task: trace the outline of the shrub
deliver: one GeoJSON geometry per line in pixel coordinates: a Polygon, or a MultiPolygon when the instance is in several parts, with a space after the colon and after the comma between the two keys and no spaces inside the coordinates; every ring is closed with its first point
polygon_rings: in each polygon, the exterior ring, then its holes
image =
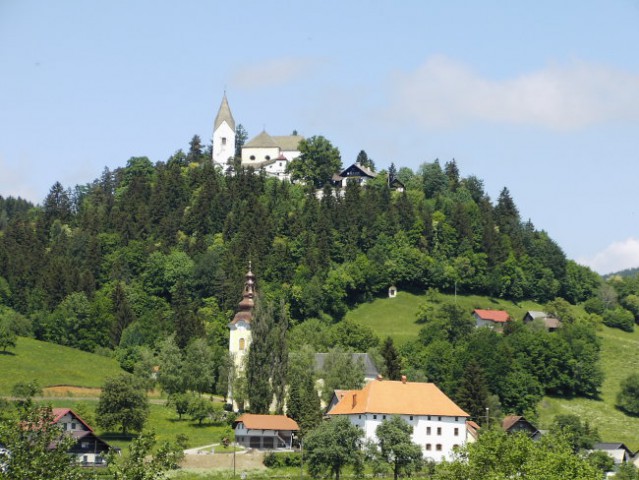
{"type": "Polygon", "coordinates": [[[264,456],[263,464],[267,467],[270,468],[301,467],[301,454],[297,452],[270,452],[264,456]]]}

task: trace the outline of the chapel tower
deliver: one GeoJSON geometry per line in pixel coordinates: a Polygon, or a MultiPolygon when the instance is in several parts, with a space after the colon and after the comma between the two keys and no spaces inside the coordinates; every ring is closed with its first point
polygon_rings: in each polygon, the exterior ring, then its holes
{"type": "Polygon", "coordinates": [[[239,308],[233,319],[228,325],[230,330],[229,343],[229,352],[234,360],[235,366],[238,371],[243,370],[244,364],[244,360],[251,342],[251,321],[253,317],[253,311],[255,304],[256,291],[255,288],[255,276],[251,270],[251,262],[249,262],[249,269],[245,277],[245,283],[243,291],[242,299],[239,303],[239,308]]]}
{"type": "Polygon", "coordinates": [[[225,92],[214,123],[213,137],[212,160],[214,164],[226,168],[229,159],[235,156],[235,143],[236,139],[235,126],[235,122],[230,109],[226,95],[225,92]]]}

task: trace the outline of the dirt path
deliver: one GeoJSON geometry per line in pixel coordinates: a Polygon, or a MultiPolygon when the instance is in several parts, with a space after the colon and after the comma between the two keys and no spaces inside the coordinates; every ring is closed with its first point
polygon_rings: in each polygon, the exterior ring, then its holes
{"type": "Polygon", "coordinates": [[[239,453],[235,455],[231,453],[212,453],[186,454],[181,467],[188,470],[205,470],[216,469],[233,470],[234,464],[236,472],[266,469],[262,462],[264,455],[262,451],[250,450],[243,453],[239,453]]]}

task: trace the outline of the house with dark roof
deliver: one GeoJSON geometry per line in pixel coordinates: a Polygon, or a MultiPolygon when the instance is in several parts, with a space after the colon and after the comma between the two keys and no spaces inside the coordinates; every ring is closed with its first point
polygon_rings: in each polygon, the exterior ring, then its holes
{"type": "Polygon", "coordinates": [[[534,322],[541,323],[547,331],[552,332],[556,330],[561,327],[561,321],[558,319],[542,311],[527,311],[523,318],[523,322],[527,324],[534,322]]]}
{"type": "Polygon", "coordinates": [[[244,413],[234,421],[235,438],[236,442],[248,448],[263,449],[291,449],[294,434],[299,431],[299,426],[294,420],[284,415],[261,415],[244,413]]]}
{"type": "Polygon", "coordinates": [[[513,434],[514,433],[524,433],[531,437],[534,440],[539,440],[541,437],[541,432],[530,422],[522,416],[508,415],[502,420],[502,429],[507,433],[513,434]]]}
{"type": "Polygon", "coordinates": [[[413,427],[412,441],[421,447],[424,458],[435,461],[452,459],[455,448],[465,445],[467,438],[467,421],[470,416],[447,396],[433,383],[409,382],[403,376],[401,381],[391,381],[385,380],[379,379],[368,383],[360,390],[350,390],[345,392],[339,401],[328,413],[329,417],[345,416],[354,424],[363,429],[366,440],[377,442],[376,429],[383,421],[397,415],[413,427]]]}
{"type": "Polygon", "coordinates": [[[52,410],[53,418],[53,422],[61,427],[64,434],[74,437],[75,442],[71,447],[68,452],[71,456],[75,457],[78,463],[83,466],[106,466],[106,456],[112,448],[107,442],[98,437],[90,426],[78,415],[73,410],[66,408],[55,408],[52,410]]]}
{"type": "Polygon", "coordinates": [[[331,184],[335,187],[341,188],[345,188],[348,183],[357,183],[361,185],[365,185],[370,180],[376,177],[378,175],[370,169],[358,163],[354,163],[343,170],[339,174],[334,174],[331,180],[331,184]]]}
{"type": "Polygon", "coordinates": [[[510,320],[510,316],[506,311],[496,310],[475,309],[473,312],[473,316],[477,327],[482,327],[486,326],[501,331],[506,323],[510,320]]]}
{"type": "Polygon", "coordinates": [[[632,461],[634,455],[632,451],[623,443],[605,442],[595,443],[591,451],[600,451],[604,452],[614,460],[616,466],[627,462],[632,461]]]}

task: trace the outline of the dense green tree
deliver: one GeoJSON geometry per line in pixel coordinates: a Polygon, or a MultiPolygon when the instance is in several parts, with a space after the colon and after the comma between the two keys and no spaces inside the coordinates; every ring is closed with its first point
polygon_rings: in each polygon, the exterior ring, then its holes
{"type": "Polygon", "coordinates": [[[398,352],[391,337],[389,335],[384,342],[381,348],[380,354],[384,360],[384,370],[386,377],[390,380],[399,380],[401,377],[401,371],[402,367],[401,362],[401,357],[398,352]]]}
{"type": "Polygon", "coordinates": [[[635,416],[639,416],[639,373],[632,373],[623,380],[622,380],[619,391],[616,398],[616,404],[618,408],[631,415],[635,416]]]}
{"type": "Polygon", "coordinates": [[[600,440],[599,434],[597,429],[590,426],[587,420],[583,422],[577,415],[569,414],[563,414],[555,416],[551,425],[550,432],[555,435],[560,436],[567,442],[575,453],[584,450],[592,449],[593,445],[600,440]]]}
{"type": "Polygon", "coordinates": [[[306,464],[311,475],[317,477],[328,474],[338,480],[344,467],[352,466],[356,472],[361,471],[363,467],[361,446],[364,433],[358,426],[352,425],[347,417],[340,417],[321,424],[314,430],[307,435],[304,443],[306,464]]]}
{"type": "Polygon", "coordinates": [[[197,421],[199,425],[202,425],[203,421],[208,418],[213,414],[214,410],[213,404],[207,398],[201,397],[196,397],[191,399],[189,403],[188,409],[188,413],[192,419],[197,421]]]}
{"type": "Polygon", "coordinates": [[[158,358],[159,362],[158,381],[163,391],[169,395],[186,392],[188,384],[184,372],[184,361],[182,353],[173,336],[166,339],[160,344],[158,358]]]}
{"type": "Polygon", "coordinates": [[[324,361],[323,370],[319,375],[324,381],[324,386],[322,390],[322,397],[325,402],[328,402],[336,389],[352,390],[361,389],[364,382],[364,364],[361,358],[354,358],[352,354],[344,351],[339,348],[335,348],[330,350],[324,361]]]}
{"type": "Polygon", "coordinates": [[[373,171],[375,171],[375,164],[373,160],[368,157],[367,153],[363,150],[361,150],[358,154],[355,162],[373,171]]]}
{"type": "Polygon", "coordinates": [[[211,350],[205,339],[201,338],[196,338],[186,348],[182,371],[186,385],[191,390],[200,393],[213,393],[216,367],[211,350]]]}
{"type": "Polygon", "coordinates": [[[131,431],[141,431],[149,414],[149,403],[144,390],[133,376],[124,374],[117,377],[113,377],[106,380],[103,386],[96,412],[96,416],[98,423],[102,428],[111,430],[117,427],[125,435],[131,431]]]}
{"type": "Polygon", "coordinates": [[[422,452],[420,446],[412,442],[413,427],[399,416],[391,416],[390,419],[385,420],[376,428],[376,435],[379,442],[381,456],[387,462],[391,464],[394,478],[396,480],[401,476],[410,476],[413,472],[417,471],[421,468],[422,456],[422,452]]]}
{"type": "Polygon", "coordinates": [[[301,140],[298,147],[300,152],[300,156],[293,160],[289,165],[289,172],[293,181],[298,180],[302,180],[318,188],[320,188],[331,179],[333,174],[341,171],[341,158],[339,149],[335,147],[325,138],[321,136],[314,136],[307,139],[301,140]]]}
{"type": "Polygon", "coordinates": [[[17,334],[15,328],[11,319],[6,316],[2,315],[0,318],[0,347],[4,353],[9,348],[15,348],[17,344],[17,334]]]}
{"type": "Polygon", "coordinates": [[[454,461],[444,461],[436,467],[436,472],[433,478],[439,480],[494,479],[518,478],[523,476],[531,480],[596,480],[602,478],[602,472],[584,458],[574,454],[569,445],[554,435],[545,435],[541,441],[535,441],[526,435],[509,435],[499,429],[493,429],[480,436],[476,443],[468,443],[459,451],[454,461]]]}
{"type": "Polygon", "coordinates": [[[248,400],[252,413],[267,414],[273,399],[273,391],[270,381],[272,370],[272,346],[270,340],[270,333],[274,324],[274,309],[272,303],[258,301],[255,310],[252,321],[252,340],[248,351],[246,372],[248,400]]]}
{"type": "Polygon", "coordinates": [[[454,397],[456,403],[470,415],[471,419],[478,423],[482,424],[485,417],[486,408],[489,407],[489,397],[490,393],[484,379],[484,374],[480,366],[474,360],[470,360],[467,364],[460,382],[454,397]]]}
{"type": "Polygon", "coordinates": [[[288,381],[289,385],[288,389],[286,407],[288,416],[294,419],[298,424],[300,428],[300,434],[302,437],[319,425],[322,419],[322,414],[320,406],[320,399],[315,386],[314,361],[314,354],[312,349],[305,348],[300,351],[291,353],[288,381]]]}

